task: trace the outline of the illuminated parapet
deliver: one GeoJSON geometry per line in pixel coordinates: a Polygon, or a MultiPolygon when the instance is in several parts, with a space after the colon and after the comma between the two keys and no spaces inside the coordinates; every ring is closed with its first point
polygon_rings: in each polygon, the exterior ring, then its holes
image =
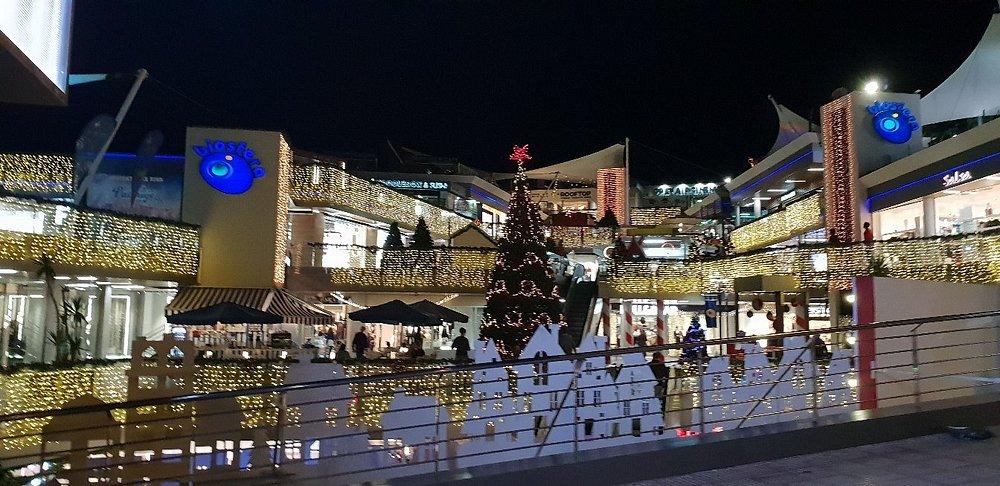
{"type": "Polygon", "coordinates": [[[554,226],[547,228],[552,239],[561,240],[566,248],[601,248],[613,244],[614,240],[614,235],[611,228],[601,228],[577,226],[554,226]]]}
{"type": "Polygon", "coordinates": [[[656,226],[661,224],[667,219],[677,217],[681,215],[681,207],[634,207],[629,210],[630,224],[634,226],[656,226]]]}
{"type": "Polygon", "coordinates": [[[296,165],[293,170],[291,185],[291,197],[297,204],[305,206],[329,206],[388,222],[398,221],[401,226],[411,229],[415,228],[419,217],[424,217],[430,231],[437,236],[446,237],[469,224],[469,219],[393,190],[380,184],[353,176],[335,166],[320,164],[296,165]]]}
{"type": "Polygon", "coordinates": [[[308,252],[293,247],[293,255],[301,255],[294,259],[288,274],[288,288],[294,291],[372,291],[378,290],[399,291],[468,292],[478,293],[484,292],[495,264],[496,250],[483,248],[441,247],[430,250],[383,250],[378,248],[349,245],[312,245],[308,252]]]}
{"type": "Polygon", "coordinates": [[[200,237],[196,226],[84,209],[68,205],[25,198],[0,197],[0,261],[4,265],[17,267],[34,266],[32,262],[47,254],[60,271],[79,271],[107,276],[162,279],[187,282],[195,279],[198,270],[200,237]]]}
{"type": "Polygon", "coordinates": [[[1000,230],[969,235],[855,243],[843,245],[808,245],[756,251],[740,255],[704,261],[663,261],[619,262],[612,265],[602,280],[602,294],[610,297],[733,291],[734,280],[743,277],[768,276],[790,276],[799,289],[850,289],[852,277],[872,275],[874,269],[887,277],[921,280],[984,284],[1000,284],[1000,230]]]}
{"type": "Polygon", "coordinates": [[[73,157],[61,155],[35,154],[2,153],[0,157],[0,188],[12,193],[51,194],[73,194],[74,173],[73,157]]]}
{"type": "Polygon", "coordinates": [[[823,226],[822,207],[822,194],[816,194],[805,199],[791,204],[786,208],[733,230],[730,236],[733,245],[736,252],[740,253],[772,245],[786,241],[794,237],[823,226]]]}

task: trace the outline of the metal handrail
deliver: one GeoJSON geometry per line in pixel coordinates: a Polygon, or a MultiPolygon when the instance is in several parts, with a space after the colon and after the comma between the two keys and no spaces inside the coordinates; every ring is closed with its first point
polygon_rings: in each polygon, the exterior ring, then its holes
{"type": "Polygon", "coordinates": [[[935,322],[943,322],[992,317],[1000,317],[1000,310],[875,322],[870,324],[843,326],[812,330],[793,331],[760,336],[738,337],[707,340],[694,343],[676,343],[638,347],[627,347],[565,355],[548,356],[487,363],[478,363],[438,367],[368,376],[349,377],[281,385],[197,394],[188,394],[171,397],[136,400],[106,404],[18,413],[0,416],[0,423],[26,419],[109,411],[133,408],[207,401],[253,395],[283,393],[329,387],[390,380],[397,380],[444,375],[462,372],[472,372],[500,368],[527,366],[546,363],[625,355],[639,352],[648,353],[660,351],[681,350],[698,346],[716,346],[752,342],[762,338],[779,339],[871,329],[887,328],[935,322]]]}

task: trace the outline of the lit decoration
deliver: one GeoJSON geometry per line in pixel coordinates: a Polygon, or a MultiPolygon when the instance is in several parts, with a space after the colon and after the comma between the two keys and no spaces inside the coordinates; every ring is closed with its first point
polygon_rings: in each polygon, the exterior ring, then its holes
{"type": "Polygon", "coordinates": [[[358,178],[336,167],[324,164],[315,163],[308,165],[295,165],[292,170],[290,190],[292,201],[301,206],[329,206],[367,215],[388,222],[398,221],[401,226],[411,230],[415,228],[419,217],[424,218],[432,234],[439,237],[446,237],[471,223],[470,219],[393,190],[381,184],[358,178]]]}
{"type": "Polygon", "coordinates": [[[518,164],[513,184],[504,233],[499,242],[499,250],[486,295],[486,306],[479,336],[485,339],[493,339],[501,356],[505,358],[516,356],[534,333],[538,326],[557,322],[561,307],[551,268],[548,266],[543,234],[541,229],[538,205],[532,202],[523,162],[530,159],[526,145],[522,147],[515,146],[510,158],[518,164]]]}
{"type": "Polygon", "coordinates": [[[866,108],[872,116],[873,128],[882,138],[894,144],[903,144],[910,140],[913,132],[920,128],[915,116],[903,102],[893,102],[877,101],[866,108]]]}
{"type": "Polygon", "coordinates": [[[134,276],[134,272],[143,272],[149,275],[180,280],[190,280],[197,275],[200,246],[199,230],[194,226],[84,209],[62,204],[12,197],[0,197],[0,260],[13,261],[29,261],[47,255],[58,265],[103,268],[110,276],[117,270],[128,271],[125,276],[134,276]]]}
{"type": "Polygon", "coordinates": [[[277,166],[277,182],[278,186],[276,206],[275,253],[273,264],[274,268],[273,281],[278,288],[283,287],[285,279],[285,258],[288,248],[288,212],[290,200],[289,193],[291,178],[293,155],[292,150],[284,138],[279,135],[279,142],[277,166]]]}
{"type": "Polygon", "coordinates": [[[612,244],[615,237],[613,228],[597,227],[573,226],[552,226],[545,228],[550,237],[556,240],[562,240],[564,247],[568,249],[604,247],[612,244]]]}
{"type": "Polygon", "coordinates": [[[0,188],[13,193],[66,194],[73,194],[74,168],[72,157],[60,155],[32,154],[0,154],[0,188]]]}
{"type": "MultiPolygon", "coordinates": [[[[380,427],[382,415],[387,412],[394,397],[394,390],[401,389],[409,396],[431,396],[437,398],[438,403],[446,407],[452,420],[465,421],[468,405],[472,398],[473,372],[453,372],[451,373],[437,373],[409,379],[368,381],[349,385],[350,390],[355,399],[351,401],[347,415],[347,425],[354,427],[362,426],[380,427]]],[[[367,363],[344,366],[347,377],[363,377],[441,366],[433,363],[384,364],[367,363]]],[[[448,417],[441,417],[442,422],[448,421],[448,417]]]]}
{"type": "Polygon", "coordinates": [[[734,278],[766,275],[794,277],[798,288],[850,290],[852,277],[869,275],[869,263],[877,256],[884,257],[888,267],[888,277],[905,279],[984,284],[1000,284],[1000,230],[968,235],[854,243],[847,245],[811,245],[756,251],[730,257],[682,262],[672,261],[614,262],[604,280],[612,296],[644,296],[666,293],[732,292],[734,278]]]}
{"type": "Polygon", "coordinates": [[[206,139],[204,146],[195,145],[191,148],[202,159],[198,169],[203,180],[215,189],[225,194],[236,195],[247,192],[252,186],[255,179],[264,177],[265,171],[255,153],[245,141],[238,142],[206,139]]]}
{"type": "Polygon", "coordinates": [[[771,214],[735,229],[730,234],[730,238],[736,252],[743,252],[783,242],[791,238],[823,226],[822,211],[822,197],[819,193],[789,205],[783,210],[771,214]]]}
{"type": "Polygon", "coordinates": [[[681,208],[677,207],[655,207],[637,208],[630,208],[629,214],[630,220],[630,224],[634,226],[656,226],[664,223],[664,220],[680,216],[681,212],[681,208]]]}
{"type": "Polygon", "coordinates": [[[603,218],[606,211],[611,210],[615,215],[619,222],[626,222],[626,207],[627,203],[626,182],[626,172],[625,168],[604,168],[598,170],[596,175],[597,185],[597,215],[598,219],[603,218]]]}
{"type": "MultiPolygon", "coordinates": [[[[385,289],[400,290],[419,290],[441,292],[483,292],[486,288],[496,261],[496,250],[487,248],[437,247],[430,250],[414,250],[410,249],[392,250],[394,258],[382,258],[376,267],[375,256],[384,250],[377,247],[370,247],[339,245],[323,245],[327,249],[349,251],[353,262],[351,268],[324,268],[330,283],[330,289],[344,291],[385,289]]],[[[300,272],[299,268],[292,267],[292,274],[300,272]]]]}
{"type": "Polygon", "coordinates": [[[823,106],[821,110],[821,121],[824,144],[824,188],[826,207],[825,213],[827,233],[831,239],[835,238],[841,242],[857,241],[858,227],[858,164],[853,129],[854,123],[852,111],[853,94],[848,94],[823,106]]]}

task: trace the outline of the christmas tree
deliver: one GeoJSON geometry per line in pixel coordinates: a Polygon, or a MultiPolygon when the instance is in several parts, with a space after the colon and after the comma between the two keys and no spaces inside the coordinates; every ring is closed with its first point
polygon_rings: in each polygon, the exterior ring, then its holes
{"type": "Polygon", "coordinates": [[[528,145],[515,146],[510,157],[518,166],[514,181],[503,235],[499,241],[498,256],[486,297],[486,307],[480,333],[483,338],[494,340],[501,355],[506,359],[515,358],[539,326],[557,322],[561,308],[551,269],[548,265],[538,206],[531,201],[523,163],[531,158],[527,151],[528,145]]]}
{"type": "Polygon", "coordinates": [[[404,247],[400,230],[397,222],[390,223],[390,225],[386,239],[383,246],[384,249],[400,249],[404,247]]]}
{"type": "Polygon", "coordinates": [[[410,247],[412,249],[433,249],[433,239],[430,233],[426,222],[422,216],[418,220],[410,247]]]}

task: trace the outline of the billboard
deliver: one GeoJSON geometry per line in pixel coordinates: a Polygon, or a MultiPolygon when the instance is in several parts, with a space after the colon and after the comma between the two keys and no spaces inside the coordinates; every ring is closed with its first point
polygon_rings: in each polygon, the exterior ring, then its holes
{"type": "MultiPolygon", "coordinates": [[[[69,54],[73,0],[0,0],[0,57],[5,57],[3,51],[7,51],[10,55],[5,58],[3,67],[12,71],[14,64],[7,64],[12,57],[19,66],[18,72],[14,72],[11,85],[20,87],[30,78],[35,78],[39,81],[51,83],[63,97],[67,89],[69,54]]],[[[0,93],[13,96],[17,93],[0,93]]]]}
{"type": "Polygon", "coordinates": [[[149,163],[141,164],[136,156],[131,154],[111,154],[105,156],[88,192],[87,203],[89,207],[114,211],[119,213],[172,220],[180,220],[184,173],[184,158],[179,156],[157,156],[149,163]]]}

